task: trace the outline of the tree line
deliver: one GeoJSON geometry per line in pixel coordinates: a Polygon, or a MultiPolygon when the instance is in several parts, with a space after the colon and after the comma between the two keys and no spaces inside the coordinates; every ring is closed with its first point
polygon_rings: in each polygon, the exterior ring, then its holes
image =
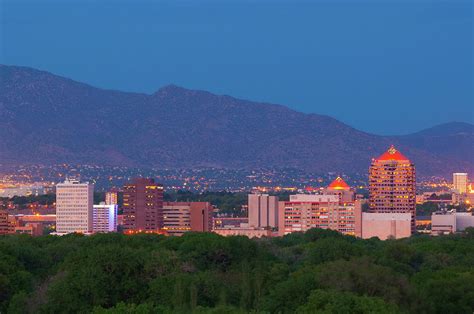
{"type": "Polygon", "coordinates": [[[417,236],[408,239],[381,241],[377,239],[364,240],[326,230],[317,229],[276,238],[249,239],[245,237],[224,237],[211,233],[188,233],[181,237],[169,237],[145,234],[130,236],[119,234],[76,235],[31,237],[24,235],[0,236],[0,313],[257,313],[459,313],[473,313],[474,306],[474,228],[468,228],[463,234],[437,237],[417,236]]]}

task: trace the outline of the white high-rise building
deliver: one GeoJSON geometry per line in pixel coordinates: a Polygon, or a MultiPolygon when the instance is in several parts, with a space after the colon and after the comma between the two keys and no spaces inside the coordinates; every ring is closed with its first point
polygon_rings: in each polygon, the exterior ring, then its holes
{"type": "Polygon", "coordinates": [[[267,194],[248,194],[248,208],[249,226],[255,228],[267,228],[265,227],[273,228],[278,227],[278,204],[279,198],[276,196],[270,196],[267,194]]]}
{"type": "Polygon", "coordinates": [[[65,183],[60,183],[56,185],[56,234],[81,233],[88,234],[93,232],[93,199],[94,185],[87,183],[81,183],[77,180],[66,179],[65,183]]]}
{"type": "Polygon", "coordinates": [[[93,205],[93,233],[101,232],[99,233],[117,232],[117,204],[106,204],[103,202],[98,205],[93,205]]]}
{"type": "Polygon", "coordinates": [[[453,187],[457,192],[461,194],[463,193],[467,193],[468,181],[468,174],[466,173],[453,173],[453,187]]]}

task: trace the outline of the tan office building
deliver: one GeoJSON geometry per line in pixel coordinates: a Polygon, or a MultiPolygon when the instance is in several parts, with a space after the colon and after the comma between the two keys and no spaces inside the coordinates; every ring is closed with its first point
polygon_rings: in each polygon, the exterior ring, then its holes
{"type": "Polygon", "coordinates": [[[389,213],[393,214],[398,213],[407,213],[411,214],[411,226],[412,234],[416,229],[416,193],[415,166],[411,161],[392,146],[386,152],[376,159],[373,159],[369,172],[369,204],[371,213],[389,213]]]}

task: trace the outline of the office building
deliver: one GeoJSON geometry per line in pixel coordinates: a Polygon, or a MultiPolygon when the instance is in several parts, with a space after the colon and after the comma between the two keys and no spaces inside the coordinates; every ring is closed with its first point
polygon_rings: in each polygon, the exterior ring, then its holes
{"type": "Polygon", "coordinates": [[[103,202],[98,205],[93,205],[93,233],[100,233],[117,232],[117,210],[118,206],[115,204],[110,204],[108,205],[103,202]]]}
{"type": "Polygon", "coordinates": [[[163,226],[163,185],[156,183],[153,179],[147,178],[137,178],[124,186],[123,191],[123,225],[125,233],[150,232],[160,232],[163,226]]]}
{"type": "Polygon", "coordinates": [[[255,194],[248,194],[248,208],[249,226],[255,228],[274,228],[278,227],[278,202],[279,200],[277,196],[270,196],[267,194],[255,194]]]}
{"type": "Polygon", "coordinates": [[[12,227],[9,220],[9,216],[7,211],[5,210],[0,210],[0,235],[8,234],[12,233],[12,227]]]}
{"type": "Polygon", "coordinates": [[[118,203],[118,192],[114,190],[106,192],[105,197],[105,205],[117,205],[118,203]]]}
{"type": "Polygon", "coordinates": [[[434,212],[431,217],[431,225],[432,223],[431,231],[432,235],[436,235],[447,234],[464,231],[467,227],[474,227],[474,217],[471,212],[457,212],[454,210],[450,211],[442,211],[434,212]]]}
{"type": "Polygon", "coordinates": [[[406,213],[395,213],[391,212],[383,213],[364,213],[362,215],[362,238],[366,239],[374,237],[378,237],[380,240],[395,239],[410,237],[412,232],[411,228],[412,218],[412,214],[408,212],[406,213]]]}
{"type": "Polygon", "coordinates": [[[312,228],[331,229],[347,235],[351,235],[358,236],[360,231],[360,216],[361,206],[356,206],[355,202],[340,202],[340,196],[338,195],[296,194],[298,195],[290,195],[289,201],[279,202],[279,235],[282,236],[294,232],[304,232],[312,228]]]}
{"type": "Polygon", "coordinates": [[[248,217],[235,217],[215,216],[217,217],[213,217],[213,225],[212,229],[229,228],[235,228],[240,226],[245,223],[248,227],[248,217]]]}
{"type": "Polygon", "coordinates": [[[212,220],[213,206],[208,202],[165,202],[163,205],[163,230],[167,232],[170,235],[182,235],[183,233],[191,231],[196,232],[210,232],[212,229],[212,220]]]}
{"type": "Polygon", "coordinates": [[[411,226],[412,234],[416,229],[416,216],[415,212],[416,206],[415,165],[392,145],[386,152],[376,159],[373,159],[369,172],[369,205],[371,213],[385,213],[390,214],[401,213],[407,213],[411,214],[411,226]]]}
{"type": "Polygon", "coordinates": [[[19,225],[14,227],[14,233],[19,234],[27,234],[34,237],[43,235],[43,224],[41,223],[27,223],[23,225],[19,225]]]}
{"type": "Polygon", "coordinates": [[[468,185],[468,174],[466,173],[453,173],[453,189],[458,193],[462,194],[467,193],[468,185]]]}
{"type": "Polygon", "coordinates": [[[80,233],[87,234],[92,233],[93,221],[92,217],[93,209],[93,199],[94,185],[89,183],[81,183],[77,180],[71,180],[67,179],[64,183],[60,183],[56,185],[56,234],[80,233]]]}

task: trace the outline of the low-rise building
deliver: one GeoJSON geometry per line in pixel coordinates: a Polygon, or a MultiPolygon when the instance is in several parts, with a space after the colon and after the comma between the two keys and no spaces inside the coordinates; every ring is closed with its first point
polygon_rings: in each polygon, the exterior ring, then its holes
{"type": "Polygon", "coordinates": [[[117,214],[118,206],[115,204],[105,204],[105,202],[100,203],[102,204],[97,205],[93,205],[93,233],[100,233],[117,232],[117,214]]]}
{"type": "Polygon", "coordinates": [[[359,236],[361,206],[356,206],[356,202],[340,202],[340,195],[334,194],[329,195],[307,194],[297,194],[291,195],[289,201],[279,202],[279,235],[282,236],[294,232],[304,232],[312,228],[331,229],[347,235],[359,236]]]}
{"type": "Polygon", "coordinates": [[[411,228],[412,220],[411,213],[363,213],[362,214],[362,238],[365,239],[376,237],[382,240],[391,239],[398,239],[412,236],[411,235],[411,228]]]}
{"type": "Polygon", "coordinates": [[[244,227],[241,227],[237,228],[230,228],[214,229],[213,232],[220,235],[225,236],[245,236],[251,238],[271,237],[276,235],[276,233],[272,232],[270,229],[266,228],[260,228],[244,227]]]}
{"type": "Polygon", "coordinates": [[[432,235],[448,234],[463,231],[469,227],[474,227],[474,217],[471,212],[458,212],[454,211],[439,211],[432,214],[431,218],[432,224],[431,231],[432,235]]]}
{"type": "Polygon", "coordinates": [[[197,232],[210,232],[212,229],[212,220],[213,206],[208,202],[165,202],[163,205],[163,229],[170,235],[181,235],[186,232],[192,231],[197,232]]]}
{"type": "Polygon", "coordinates": [[[9,234],[13,232],[12,227],[10,223],[8,212],[4,210],[0,210],[0,235],[9,234]]]}

